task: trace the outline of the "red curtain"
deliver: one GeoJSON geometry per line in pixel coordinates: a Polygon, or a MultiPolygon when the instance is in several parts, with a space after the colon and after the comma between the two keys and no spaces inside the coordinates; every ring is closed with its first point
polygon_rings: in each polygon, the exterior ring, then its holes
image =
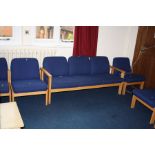
{"type": "Polygon", "coordinates": [[[97,47],[98,35],[98,26],[77,26],[75,27],[74,38],[74,43],[73,52],[73,56],[96,56],[97,47]]]}

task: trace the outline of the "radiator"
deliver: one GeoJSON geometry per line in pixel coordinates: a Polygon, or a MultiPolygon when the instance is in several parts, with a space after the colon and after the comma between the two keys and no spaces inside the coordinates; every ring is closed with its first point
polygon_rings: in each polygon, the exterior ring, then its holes
{"type": "Polygon", "coordinates": [[[0,57],[4,57],[6,58],[8,63],[8,67],[10,68],[10,64],[12,59],[15,58],[37,58],[39,62],[40,67],[42,67],[42,64],[44,57],[51,56],[55,56],[56,51],[54,51],[56,50],[51,48],[37,47],[8,47],[2,48],[1,46],[0,51],[0,57]]]}

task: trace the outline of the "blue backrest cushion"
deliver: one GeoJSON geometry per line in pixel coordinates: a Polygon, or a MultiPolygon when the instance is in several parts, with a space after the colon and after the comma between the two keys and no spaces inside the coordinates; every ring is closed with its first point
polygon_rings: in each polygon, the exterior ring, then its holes
{"type": "Polygon", "coordinates": [[[7,62],[5,58],[0,58],[0,80],[7,80],[8,74],[8,67],[7,62]]]}
{"type": "Polygon", "coordinates": [[[12,60],[11,65],[11,76],[12,80],[25,80],[36,79],[40,79],[39,68],[38,60],[34,58],[16,58],[12,60]]]}
{"type": "Polygon", "coordinates": [[[68,75],[69,71],[69,68],[67,60],[65,57],[47,57],[45,59],[44,57],[43,63],[43,67],[51,74],[53,75],[51,76],[63,76],[68,75]]]}
{"type": "Polygon", "coordinates": [[[129,58],[125,57],[115,57],[113,60],[113,66],[123,70],[127,72],[128,73],[132,72],[131,71],[130,61],[129,58]]]}
{"type": "Polygon", "coordinates": [[[72,75],[86,75],[90,74],[90,64],[89,57],[83,57],[85,56],[79,57],[73,56],[68,59],[69,67],[69,74],[72,75]]]}
{"type": "Polygon", "coordinates": [[[109,61],[107,57],[103,56],[97,56],[95,57],[90,57],[91,69],[91,74],[105,74],[109,73],[110,69],[109,65],[109,61]]]}

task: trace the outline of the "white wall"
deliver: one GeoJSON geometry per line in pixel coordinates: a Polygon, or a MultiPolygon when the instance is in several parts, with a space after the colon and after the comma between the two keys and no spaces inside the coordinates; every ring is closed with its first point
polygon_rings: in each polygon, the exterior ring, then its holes
{"type": "MultiPolygon", "coordinates": [[[[135,46],[138,29],[138,26],[100,26],[99,29],[98,43],[97,50],[97,55],[100,56],[106,56],[110,59],[109,60],[111,64],[113,59],[115,57],[129,57],[131,62],[132,62],[133,55],[135,46]]],[[[57,48],[56,51],[56,55],[61,56],[61,55],[67,57],[67,58],[72,55],[72,48],[57,48]]]]}
{"type": "MultiPolygon", "coordinates": [[[[23,45],[25,46],[39,46],[39,45],[37,44],[38,45],[34,45],[34,44],[32,45],[33,41],[32,38],[33,38],[32,35],[33,35],[32,32],[33,28],[29,26],[26,27],[25,25],[23,28],[23,38],[22,36],[23,40],[23,45]],[[30,32],[29,35],[27,35],[24,33],[26,29],[27,30],[30,32]]],[[[55,52],[55,56],[64,56],[68,58],[68,57],[72,55],[73,47],[69,45],[70,46],[66,45],[68,46],[54,46],[49,48],[53,48],[55,52]]],[[[41,46],[44,46],[42,43],[42,45],[40,45],[41,46]]],[[[50,46],[48,45],[47,45],[48,47],[50,46]]],[[[45,48],[46,46],[45,44],[45,46],[45,48]]],[[[52,46],[52,43],[51,44],[52,46]]]]}
{"type": "MultiPolygon", "coordinates": [[[[133,27],[129,26],[100,26],[99,29],[98,44],[97,51],[97,55],[102,56],[108,56],[111,64],[113,57],[121,56],[125,56],[130,58],[132,60],[134,50],[136,39],[138,27],[137,26],[133,27]]],[[[20,30],[21,28],[22,34],[22,40],[19,46],[20,46],[20,49],[28,47],[37,48],[40,46],[32,44],[32,27],[28,26],[25,27],[19,27],[20,30]],[[25,34],[25,30],[29,30],[29,34],[25,34]]],[[[54,50],[54,55],[59,56],[64,56],[68,58],[68,57],[72,55],[73,47],[71,46],[60,46],[56,47],[49,47],[54,50]]],[[[2,46],[1,44],[0,51],[3,50],[7,51],[7,48],[11,46],[8,45],[6,46],[2,46]]],[[[17,48],[18,48],[17,44],[16,47],[17,48]]],[[[10,45],[13,46],[12,44],[10,45]]]]}
{"type": "MultiPolygon", "coordinates": [[[[98,43],[97,50],[97,55],[100,56],[106,56],[110,59],[109,60],[111,64],[113,59],[115,57],[129,57],[131,62],[133,57],[136,40],[138,30],[138,26],[100,26],[99,29],[98,43]]],[[[67,58],[72,55],[72,48],[57,48],[56,51],[56,55],[60,56],[61,55],[67,57],[67,58]]]]}
{"type": "Polygon", "coordinates": [[[111,64],[114,57],[129,57],[132,62],[132,59],[134,51],[136,39],[138,28],[137,26],[100,26],[99,30],[98,43],[97,51],[97,55],[102,56],[106,56],[109,58],[110,62],[111,64]]]}

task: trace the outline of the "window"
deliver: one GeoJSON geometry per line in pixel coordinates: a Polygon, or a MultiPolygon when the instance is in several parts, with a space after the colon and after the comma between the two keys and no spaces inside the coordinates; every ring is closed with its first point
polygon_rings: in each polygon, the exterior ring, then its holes
{"type": "Polygon", "coordinates": [[[60,37],[61,41],[68,41],[73,42],[74,38],[74,34],[73,36],[74,32],[73,34],[74,30],[74,27],[72,26],[60,26],[60,30],[61,28],[60,33],[60,37]]]}
{"type": "Polygon", "coordinates": [[[37,26],[36,29],[36,38],[39,39],[53,39],[53,37],[54,27],[52,26],[37,26]]]}
{"type": "Polygon", "coordinates": [[[13,32],[13,30],[12,26],[0,26],[0,40],[10,40],[10,39],[13,35],[12,30],[13,32]]]}

